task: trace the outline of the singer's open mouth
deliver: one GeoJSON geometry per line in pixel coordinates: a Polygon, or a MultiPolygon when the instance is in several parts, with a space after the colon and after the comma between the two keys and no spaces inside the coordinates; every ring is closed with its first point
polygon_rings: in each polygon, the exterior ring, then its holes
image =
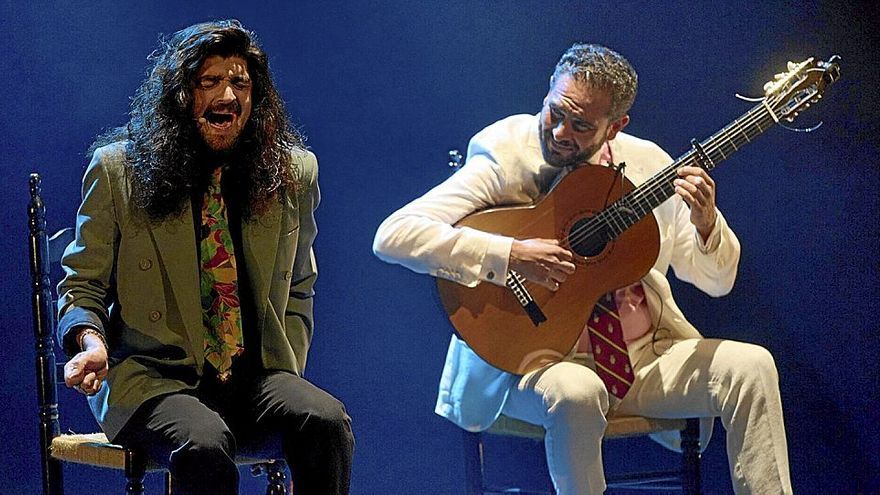
{"type": "Polygon", "coordinates": [[[205,112],[204,116],[208,124],[217,129],[226,129],[230,127],[235,119],[237,114],[233,112],[223,111],[209,110],[205,112]]]}

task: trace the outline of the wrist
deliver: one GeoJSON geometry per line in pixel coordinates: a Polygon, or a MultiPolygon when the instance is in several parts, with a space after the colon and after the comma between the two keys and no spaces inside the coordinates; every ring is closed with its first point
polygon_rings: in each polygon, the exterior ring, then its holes
{"type": "Polygon", "coordinates": [[[698,234],[702,237],[703,242],[706,242],[715,228],[717,221],[717,214],[713,211],[711,216],[711,220],[703,224],[702,226],[698,226],[697,229],[698,234]]]}
{"type": "Polygon", "coordinates": [[[98,330],[91,328],[83,328],[77,335],[76,341],[81,351],[92,350],[98,348],[102,348],[105,350],[108,348],[105,337],[98,330]]]}

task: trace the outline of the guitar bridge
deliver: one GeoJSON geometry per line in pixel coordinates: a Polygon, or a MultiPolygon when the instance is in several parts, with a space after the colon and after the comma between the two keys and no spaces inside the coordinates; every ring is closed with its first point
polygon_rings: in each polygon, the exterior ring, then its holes
{"type": "Polygon", "coordinates": [[[534,300],[530,293],[525,285],[525,278],[511,269],[507,274],[505,284],[513,293],[520,305],[529,317],[535,327],[548,320],[546,316],[534,300]]]}

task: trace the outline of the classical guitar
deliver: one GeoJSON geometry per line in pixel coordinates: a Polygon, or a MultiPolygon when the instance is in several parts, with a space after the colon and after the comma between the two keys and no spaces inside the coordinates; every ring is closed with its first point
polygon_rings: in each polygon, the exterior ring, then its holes
{"type": "Polygon", "coordinates": [[[651,269],[659,253],[659,232],[652,210],[675,194],[673,184],[678,168],[697,165],[708,171],[776,123],[794,120],[798,113],[820,99],[825,88],[840,77],[837,56],[826,62],[808,59],[800,63],[789,63],[787,70],[765,85],[765,94],[753,108],[704,141],[693,140],[691,149],[637,188],[609,167],[597,166],[579,167],[564,177],[548,195],[533,205],[492,209],[473,213],[455,224],[516,238],[555,238],[575,255],[576,271],[555,293],[529,282],[513,271],[507,274],[505,287],[483,282],[471,288],[443,279],[437,280],[440,299],[456,331],[478,355],[494,366],[513,373],[522,374],[560,360],[573,348],[594,303],[605,293],[638,281],[651,269]]]}

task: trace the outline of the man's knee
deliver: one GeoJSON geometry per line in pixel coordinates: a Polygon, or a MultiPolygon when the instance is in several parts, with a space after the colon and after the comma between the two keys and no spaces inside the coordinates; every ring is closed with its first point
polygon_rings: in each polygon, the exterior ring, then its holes
{"type": "Polygon", "coordinates": [[[728,364],[729,368],[728,372],[735,377],[743,384],[758,383],[778,383],[778,374],[774,359],[772,355],[766,348],[754,344],[738,343],[735,352],[730,353],[732,358],[728,364]]]}
{"type": "Polygon", "coordinates": [[[351,420],[343,404],[337,399],[331,397],[324,401],[309,414],[307,419],[303,425],[304,431],[311,431],[317,434],[334,438],[339,438],[348,441],[352,438],[351,425],[351,420]]]}
{"type": "Polygon", "coordinates": [[[552,374],[545,375],[541,380],[546,382],[543,392],[544,401],[549,417],[561,418],[582,423],[587,422],[604,424],[609,405],[608,393],[603,383],[596,373],[586,367],[572,363],[558,363],[553,370],[548,370],[552,374]]]}
{"type": "Polygon", "coordinates": [[[235,461],[235,440],[230,430],[222,422],[206,421],[188,430],[180,446],[171,453],[169,467],[176,489],[175,493],[203,493],[232,494],[237,492],[239,474],[235,461]]]}
{"type": "Polygon", "coordinates": [[[342,402],[323,391],[319,391],[309,402],[307,406],[291,404],[281,409],[285,412],[275,421],[280,427],[285,438],[301,441],[305,438],[320,442],[332,440],[334,443],[353,444],[353,437],[350,418],[342,402]]]}
{"type": "Polygon", "coordinates": [[[200,462],[220,463],[233,462],[236,454],[236,444],[234,436],[228,427],[221,421],[204,421],[191,426],[186,433],[184,438],[180,438],[180,445],[171,455],[172,462],[193,460],[200,462]]]}
{"type": "Polygon", "coordinates": [[[749,354],[747,359],[749,360],[748,367],[752,369],[763,376],[772,378],[774,381],[778,381],[778,374],[774,359],[771,353],[766,348],[756,345],[751,345],[752,350],[749,354]]]}
{"type": "Polygon", "coordinates": [[[727,408],[730,412],[734,408],[759,400],[767,396],[778,395],[778,374],[774,358],[767,349],[754,344],[736,343],[736,348],[728,347],[723,359],[719,359],[712,367],[724,365],[724,368],[715,370],[720,388],[718,396],[719,402],[718,406],[722,412],[727,408]]]}

